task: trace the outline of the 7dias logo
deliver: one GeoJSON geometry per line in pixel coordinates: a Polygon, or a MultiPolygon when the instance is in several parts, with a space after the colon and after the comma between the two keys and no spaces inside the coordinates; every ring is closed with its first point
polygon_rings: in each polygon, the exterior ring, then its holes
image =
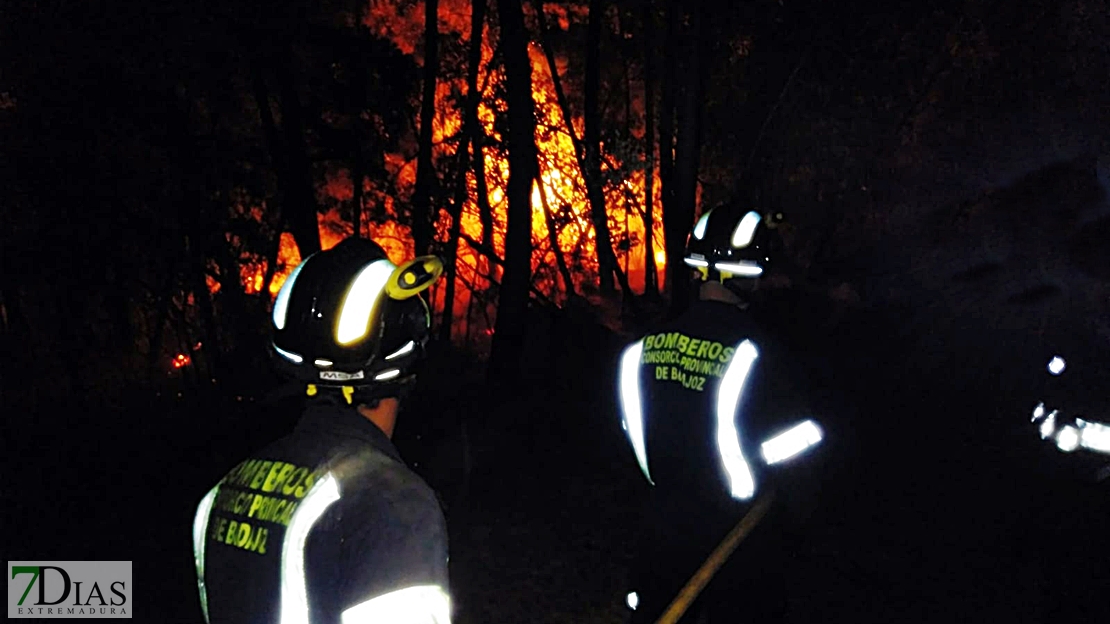
{"type": "Polygon", "coordinates": [[[132,561],[74,562],[8,561],[8,619],[25,618],[131,618],[132,561]]]}

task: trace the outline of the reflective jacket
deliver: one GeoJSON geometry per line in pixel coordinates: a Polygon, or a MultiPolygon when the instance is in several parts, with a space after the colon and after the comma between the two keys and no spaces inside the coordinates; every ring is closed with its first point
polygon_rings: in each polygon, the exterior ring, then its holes
{"type": "Polygon", "coordinates": [[[405,465],[386,434],[348,406],[310,405],[293,432],[238,464],[204,497],[197,510],[193,537],[200,601],[207,622],[214,624],[319,624],[399,621],[449,623],[447,532],[444,518],[434,491],[405,465]]]}
{"type": "Polygon", "coordinates": [[[619,381],[623,425],[644,475],[660,493],[675,493],[712,502],[747,501],[755,495],[766,467],[788,461],[821,441],[822,429],[808,417],[805,401],[796,387],[786,383],[794,378],[788,353],[760,329],[751,316],[737,306],[717,301],[697,301],[681,316],[627,347],[621,358],[619,381]]]}

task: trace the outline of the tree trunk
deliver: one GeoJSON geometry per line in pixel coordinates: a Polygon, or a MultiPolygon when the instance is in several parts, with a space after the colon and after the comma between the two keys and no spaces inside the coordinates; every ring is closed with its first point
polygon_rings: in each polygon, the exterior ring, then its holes
{"type": "Polygon", "coordinates": [[[645,136],[644,140],[645,158],[645,197],[644,201],[645,255],[645,268],[644,295],[653,296],[658,293],[657,282],[657,271],[655,259],[653,234],[654,230],[654,181],[655,159],[655,119],[654,82],[656,78],[655,59],[654,50],[656,33],[654,8],[652,0],[644,0],[644,70],[643,77],[645,105],[645,136]]]}
{"type": "MultiPolygon", "coordinates": [[[[494,224],[492,207],[489,201],[489,192],[484,154],[484,146],[487,138],[483,127],[478,118],[478,109],[481,102],[481,91],[478,86],[478,78],[481,60],[481,36],[476,40],[472,37],[469,53],[468,84],[468,94],[473,94],[473,98],[468,100],[467,121],[473,130],[471,137],[473,153],[472,161],[475,171],[477,203],[482,229],[482,243],[493,249],[494,224]]],[[[472,31],[483,32],[487,7],[485,0],[474,0],[472,8],[472,31]]],[[[492,263],[486,262],[487,269],[491,270],[492,263]]]]}
{"type": "Polygon", "coordinates": [[[27,400],[33,397],[33,393],[24,392],[34,384],[28,382],[34,375],[31,365],[22,363],[33,363],[39,360],[33,346],[31,329],[22,310],[22,294],[18,276],[27,274],[22,271],[24,260],[20,260],[20,254],[8,244],[0,248],[0,258],[3,262],[4,270],[0,272],[0,300],[3,306],[3,316],[5,331],[0,338],[0,352],[7,354],[20,354],[19,358],[8,356],[0,358],[0,398],[7,409],[15,410],[27,400]]]}
{"type": "MultiPolygon", "coordinates": [[[[573,119],[557,68],[555,57],[546,37],[548,30],[546,19],[542,7],[542,1],[534,0],[534,4],[541,30],[541,43],[552,78],[557,100],[569,135],[575,148],[576,160],[584,180],[591,211],[591,222],[596,226],[595,216],[599,207],[601,214],[606,215],[603,190],[600,181],[593,187],[591,180],[592,173],[587,161],[585,143],[579,138],[573,125],[573,119]],[[590,192],[595,188],[603,192],[597,193],[590,192]],[[595,202],[600,196],[600,202],[595,202]]],[[[605,254],[609,259],[608,263],[611,268],[609,275],[615,274],[626,298],[631,295],[631,290],[625,273],[620,270],[612,250],[610,237],[608,233],[607,215],[603,221],[606,234],[604,240],[610,243],[605,245],[596,244],[596,254],[605,254]]],[[[600,271],[601,264],[599,261],[599,275],[604,276],[605,272],[600,271]]],[[[600,233],[595,240],[601,241],[600,233]]],[[[610,292],[612,291],[610,278],[610,292]]]]}
{"type": "MultiPolygon", "coordinates": [[[[209,198],[211,189],[202,166],[203,160],[208,156],[196,136],[189,131],[187,111],[181,110],[178,118],[179,122],[172,125],[179,151],[177,155],[183,175],[183,184],[187,191],[177,203],[177,222],[184,261],[181,277],[182,290],[185,297],[192,290],[197,311],[198,333],[204,343],[209,368],[206,374],[224,378],[232,369],[223,358],[221,336],[218,330],[213,302],[207,285],[208,259],[229,253],[223,227],[227,206],[209,198]]],[[[240,300],[233,300],[232,304],[221,310],[223,318],[233,319],[232,323],[250,326],[246,307],[240,300]]],[[[227,294],[236,291],[242,296],[242,286],[239,279],[239,266],[236,262],[231,270],[236,281],[229,290],[226,281],[220,285],[227,294]]]]}
{"type": "MultiPolygon", "coordinates": [[[[362,147],[361,139],[367,125],[362,116],[367,106],[366,97],[368,85],[367,76],[368,72],[365,66],[362,50],[356,45],[349,49],[349,62],[352,69],[351,91],[352,96],[349,113],[351,120],[350,142],[351,176],[353,186],[352,209],[351,219],[353,236],[361,238],[363,227],[362,218],[365,191],[363,181],[366,174],[367,166],[362,147]]],[[[362,0],[358,0],[355,5],[355,15],[361,15],[362,0]]]]}
{"type": "Polygon", "coordinates": [[[485,20],[486,0],[473,0],[471,17],[470,46],[468,55],[467,96],[463,122],[463,136],[459,151],[459,176],[452,219],[451,234],[448,243],[447,274],[448,281],[445,296],[445,303],[442,324],[440,330],[440,339],[446,343],[450,343],[453,323],[453,304],[456,288],[457,262],[457,242],[460,236],[462,213],[468,190],[466,175],[472,161],[475,166],[480,217],[483,225],[483,243],[492,247],[492,210],[489,205],[485,179],[484,156],[480,144],[480,137],[485,135],[476,114],[482,97],[478,85],[485,20]],[[473,156],[468,152],[473,146],[473,156]]]}
{"type": "MultiPolygon", "coordinates": [[[[165,331],[174,290],[177,284],[177,263],[170,260],[165,268],[165,278],[158,291],[155,295],[157,308],[155,314],[155,320],[149,340],[148,369],[153,378],[157,381],[161,381],[161,376],[157,375],[160,369],[159,362],[161,358],[164,343],[165,331]]],[[[184,253],[183,249],[178,253],[184,253]]]]}
{"type": "Polygon", "coordinates": [[[665,204],[664,223],[668,253],[668,273],[671,283],[671,297],[669,316],[677,315],[688,306],[690,295],[689,273],[683,261],[685,241],[694,219],[700,154],[700,118],[702,106],[702,85],[701,33],[702,9],[700,1],[696,0],[692,4],[690,33],[685,37],[687,65],[684,69],[685,79],[678,111],[678,134],[675,152],[673,193],[671,205],[665,204]]]}
{"type": "Polygon", "coordinates": [[[365,175],[365,166],[361,146],[357,132],[358,121],[355,121],[356,128],[353,132],[352,143],[352,163],[351,176],[353,184],[352,211],[352,226],[353,236],[362,238],[362,219],[364,190],[363,179],[365,175]]]}
{"type": "Polygon", "coordinates": [[[444,257],[446,283],[442,316],[440,328],[439,339],[445,343],[450,343],[453,318],[455,293],[456,289],[457,249],[461,231],[462,210],[466,199],[467,188],[466,175],[469,165],[469,156],[470,138],[464,129],[464,134],[458,150],[458,179],[456,183],[456,192],[450,213],[451,223],[444,257]]]}
{"type": "Polygon", "coordinates": [[[284,171],[279,170],[278,175],[284,197],[284,215],[297,244],[301,257],[305,258],[321,249],[318,214],[312,177],[305,139],[303,112],[294,86],[291,54],[287,51],[287,58],[279,66],[281,116],[285,150],[284,171]]]}
{"type": "MultiPolygon", "coordinates": [[[[471,143],[473,152],[472,159],[476,181],[476,199],[482,230],[482,243],[491,250],[494,246],[494,228],[493,211],[489,201],[489,193],[484,152],[484,146],[487,139],[484,127],[478,119],[478,108],[481,101],[482,91],[478,85],[482,52],[483,37],[472,38],[468,62],[468,93],[474,96],[468,102],[467,118],[472,128],[471,143]]],[[[472,32],[484,33],[487,10],[487,0],[472,0],[472,32]]],[[[472,311],[475,300],[473,289],[471,286],[467,307],[465,340],[469,344],[471,325],[472,311]]],[[[487,275],[493,275],[494,265],[488,258],[481,256],[476,261],[475,268],[478,272],[484,270],[487,275]]],[[[481,303],[486,306],[484,298],[481,303]]]]}
{"type": "MultiPolygon", "coordinates": [[[[674,191],[673,177],[674,161],[674,137],[675,93],[679,85],[676,69],[676,58],[678,54],[678,33],[681,16],[677,5],[680,0],[666,0],[666,29],[663,54],[664,65],[661,80],[661,96],[659,116],[659,152],[660,172],[663,207],[665,211],[672,202],[674,191]]],[[[668,253],[667,263],[670,267],[676,261],[668,253]]],[[[669,278],[665,288],[670,289],[671,285],[669,278]]]]}
{"type": "MultiPolygon", "coordinates": [[[[761,13],[757,19],[761,23],[757,26],[751,53],[745,64],[747,68],[745,103],[739,119],[739,135],[747,144],[736,146],[748,155],[737,180],[740,185],[756,187],[764,179],[766,173],[759,164],[759,145],[771,116],[793,73],[810,48],[795,33],[799,28],[793,22],[789,11],[784,11],[779,7],[769,6],[769,14],[761,13]],[[784,19],[776,19],[780,14],[784,19]]],[[[801,36],[816,39],[816,33],[809,32],[801,36]]]]}
{"type": "Polygon", "coordinates": [[[616,267],[616,260],[612,248],[601,173],[599,92],[600,88],[600,45],[601,23],[604,18],[601,0],[590,0],[586,45],[587,49],[584,92],[584,143],[587,171],[585,177],[590,204],[592,221],[595,228],[595,242],[599,271],[599,286],[603,294],[611,294],[615,292],[613,277],[616,267]]]}
{"type": "MultiPolygon", "coordinates": [[[[252,91],[258,109],[266,144],[271,155],[271,164],[278,173],[279,186],[283,189],[282,195],[287,196],[282,185],[285,175],[286,166],[280,138],[269,102],[269,98],[261,72],[257,68],[252,73],[252,91]]],[[[270,204],[271,218],[275,232],[275,238],[271,242],[267,254],[267,266],[264,276],[262,292],[267,292],[276,272],[276,259],[279,255],[281,235],[285,227],[280,203],[270,204]]]]}
{"type": "Polygon", "coordinates": [[[432,208],[431,195],[435,179],[432,158],[433,123],[434,119],[436,84],[438,69],[438,0],[425,0],[425,41],[422,102],[421,108],[417,171],[413,198],[412,233],[417,257],[430,252],[432,243],[435,214],[432,208]]]}
{"type": "Polygon", "coordinates": [[[536,180],[547,227],[550,245],[564,283],[566,297],[569,299],[577,295],[573,281],[558,239],[557,223],[553,217],[545,190],[541,179],[538,176],[536,180]]]}
{"type": "MultiPolygon", "coordinates": [[[[206,355],[205,360],[208,366],[206,376],[212,378],[228,376],[231,368],[223,359],[219,329],[216,320],[214,305],[207,283],[207,266],[209,254],[207,250],[197,244],[195,239],[186,241],[186,248],[189,255],[191,268],[188,272],[188,282],[185,289],[187,293],[191,285],[201,321],[206,355]]],[[[221,282],[221,291],[228,294],[233,300],[230,311],[225,310],[226,315],[235,320],[232,325],[237,334],[244,335],[241,330],[251,326],[245,302],[236,262],[232,266],[235,278],[233,283],[226,279],[221,282]]],[[[226,253],[226,244],[220,235],[219,241],[226,253]]]]}
{"type": "Polygon", "coordinates": [[[523,353],[531,271],[531,190],[538,171],[530,59],[527,51],[528,35],[525,29],[521,0],[498,0],[497,5],[501,28],[502,48],[506,73],[506,97],[508,108],[508,144],[509,176],[507,185],[508,217],[505,250],[505,266],[501,284],[495,330],[491,351],[489,374],[500,383],[514,378],[523,353]]]}
{"type": "Polygon", "coordinates": [[[265,257],[266,267],[263,282],[258,294],[266,300],[270,300],[270,289],[277,271],[277,266],[280,256],[280,251],[282,232],[282,228],[279,226],[275,228],[274,234],[268,245],[265,257]]]}

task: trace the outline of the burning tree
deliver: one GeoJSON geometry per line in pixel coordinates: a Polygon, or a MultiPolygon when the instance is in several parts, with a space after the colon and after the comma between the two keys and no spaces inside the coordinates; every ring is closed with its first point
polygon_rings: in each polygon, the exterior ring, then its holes
{"type": "MultiPolygon", "coordinates": [[[[369,175],[364,162],[350,156],[328,160],[316,182],[321,246],[325,249],[355,232],[381,242],[396,262],[414,255],[421,222],[429,219],[432,249],[454,262],[446,283],[433,294],[440,321],[460,339],[481,344],[492,331],[505,260],[510,198],[509,107],[501,20],[485,19],[489,13],[483,1],[447,0],[438,3],[438,24],[431,39],[426,27],[427,7],[421,2],[372,2],[361,14],[356,36],[381,39],[418,64],[426,64],[434,51],[438,72],[423,72],[423,94],[411,93],[410,107],[414,111],[428,93],[434,93],[430,132],[417,127],[378,155],[383,165],[377,177],[369,175]],[[437,40],[436,51],[425,43],[437,40]]],[[[632,87],[634,70],[621,66],[627,92],[623,121],[631,128],[622,133],[602,133],[598,97],[601,72],[596,58],[591,59],[593,110],[574,111],[570,89],[579,82],[564,75],[572,60],[556,50],[556,39],[586,24],[595,39],[603,26],[613,37],[626,37],[629,29],[616,12],[601,12],[597,2],[587,10],[574,4],[524,5],[535,120],[536,174],[531,186],[530,292],[556,305],[577,294],[597,299],[616,275],[625,296],[659,282],[658,274],[646,279],[647,271],[663,267],[660,184],[651,184],[653,199],[646,198],[647,180],[658,175],[647,169],[642,137],[642,90],[632,87]],[[652,262],[645,262],[646,222],[652,223],[652,262]],[[607,271],[600,270],[603,259],[612,256],[607,271]],[[647,220],[644,206],[652,206],[653,214],[647,220]],[[586,124],[586,111],[593,115],[592,125],[586,124]]],[[[282,234],[274,263],[258,252],[241,255],[244,288],[249,295],[267,289],[272,297],[301,256],[295,236],[282,234]]],[[[379,112],[362,109],[347,115],[328,110],[335,128],[351,131],[354,117],[378,116],[379,112]]],[[[337,68],[337,74],[354,75],[358,66],[337,68]]]]}

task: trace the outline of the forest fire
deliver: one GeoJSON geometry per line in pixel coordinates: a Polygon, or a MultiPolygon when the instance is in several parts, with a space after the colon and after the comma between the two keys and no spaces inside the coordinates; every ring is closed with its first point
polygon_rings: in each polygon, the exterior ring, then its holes
{"type": "MultiPolygon", "coordinates": [[[[575,141],[583,137],[583,119],[575,112],[569,125],[559,100],[545,42],[535,37],[528,50],[532,66],[539,173],[532,192],[533,291],[559,305],[570,292],[588,296],[597,292],[598,264],[596,232],[590,217],[590,203],[575,141]]],[[[509,165],[497,116],[503,115],[504,69],[493,59],[499,31],[495,20],[485,27],[481,49],[479,123],[487,141],[471,151],[471,163],[481,153],[483,167],[471,166],[465,175],[459,240],[449,241],[451,222],[449,206],[440,205],[434,226],[437,254],[449,254],[448,245],[456,245],[456,285],[452,318],[463,319],[469,336],[472,316],[479,330],[489,327],[495,301],[484,296],[499,280],[504,249],[508,204],[506,193],[509,165]],[[483,221],[492,224],[492,232],[483,232],[483,221]],[[484,185],[479,184],[477,171],[484,172],[484,185]],[[483,186],[488,197],[479,197],[483,186]],[[486,205],[490,215],[481,214],[486,205]]],[[[642,128],[626,141],[614,146],[602,144],[604,195],[612,246],[619,264],[634,291],[645,286],[645,161],[642,128]]],[[[391,179],[390,189],[368,178],[361,181],[360,234],[378,241],[397,264],[413,256],[413,241],[406,214],[416,183],[416,153],[385,153],[384,162],[391,179]]],[[[444,191],[439,196],[454,196],[458,173],[450,170],[466,140],[459,94],[467,93],[466,67],[452,67],[441,57],[434,118],[432,160],[444,191]]],[[[317,197],[323,209],[319,216],[320,246],[326,250],[353,233],[355,188],[349,163],[337,163],[317,182],[317,197]]],[[[371,33],[390,40],[400,51],[423,63],[423,3],[371,2],[361,22],[371,33]]],[[[439,1],[439,32],[455,46],[469,46],[471,1],[465,0],[439,1]]],[[[281,233],[276,266],[267,288],[272,298],[302,257],[290,232],[281,233]]],[[[246,294],[258,294],[266,287],[267,259],[256,254],[241,256],[241,282],[246,294]]],[[[657,173],[653,170],[653,257],[659,283],[665,270],[660,189],[657,173]]],[[[586,21],[585,9],[571,11],[559,4],[545,9],[548,27],[566,30],[586,21]]],[[[626,116],[642,118],[642,93],[629,82],[626,116]]],[[[443,310],[445,288],[433,290],[435,309],[443,310]]],[[[556,68],[567,63],[553,54],[556,68]]],[[[532,29],[539,20],[531,14],[532,29]]]]}

